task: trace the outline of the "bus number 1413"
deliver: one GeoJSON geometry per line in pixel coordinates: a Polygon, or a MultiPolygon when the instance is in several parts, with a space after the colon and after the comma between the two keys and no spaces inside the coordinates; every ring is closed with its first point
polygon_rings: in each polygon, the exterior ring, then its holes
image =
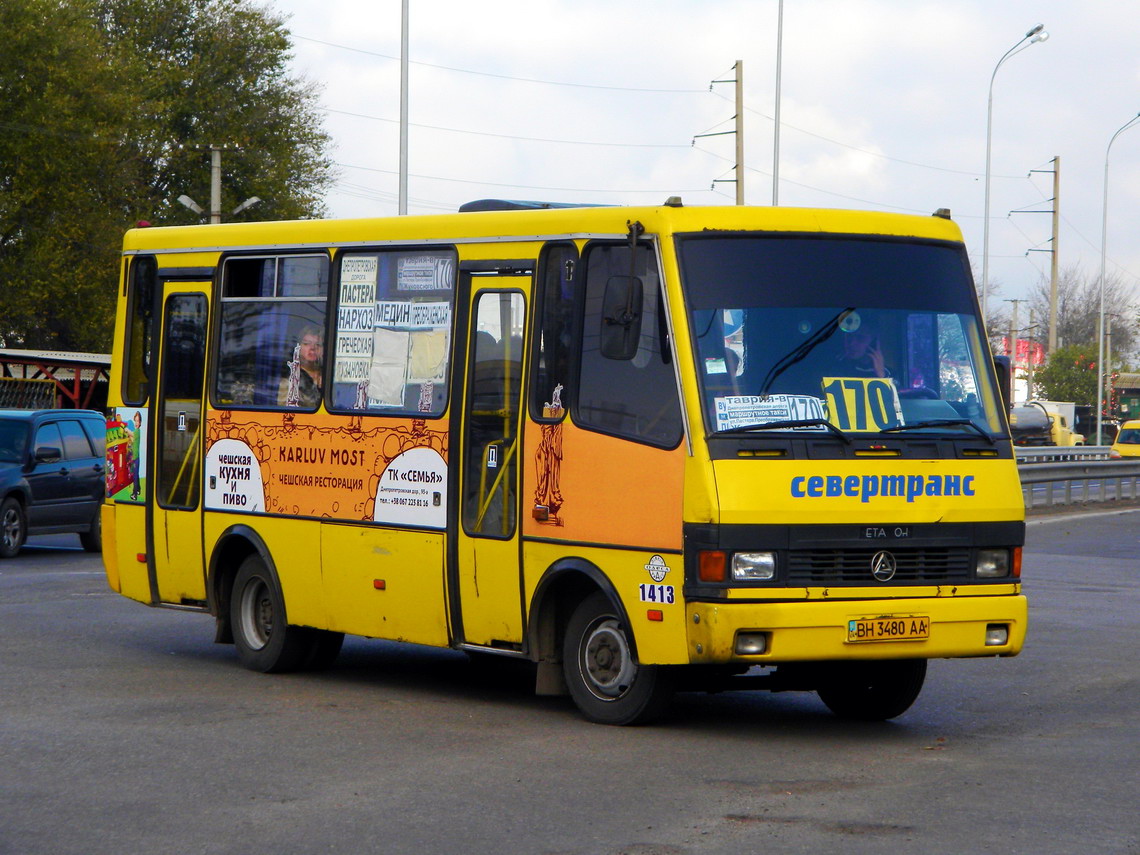
{"type": "Polygon", "coordinates": [[[673,604],[675,601],[674,586],[670,585],[644,583],[639,586],[640,590],[640,599],[644,602],[648,602],[666,604],[673,604]]]}

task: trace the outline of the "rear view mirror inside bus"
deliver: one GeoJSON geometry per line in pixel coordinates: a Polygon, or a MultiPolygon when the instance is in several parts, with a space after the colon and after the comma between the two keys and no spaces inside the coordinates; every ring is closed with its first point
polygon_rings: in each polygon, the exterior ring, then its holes
{"type": "Polygon", "coordinates": [[[619,275],[610,277],[607,282],[603,298],[602,323],[600,334],[600,350],[603,357],[616,360],[631,360],[637,353],[640,336],[643,305],[643,285],[640,277],[619,275]]]}

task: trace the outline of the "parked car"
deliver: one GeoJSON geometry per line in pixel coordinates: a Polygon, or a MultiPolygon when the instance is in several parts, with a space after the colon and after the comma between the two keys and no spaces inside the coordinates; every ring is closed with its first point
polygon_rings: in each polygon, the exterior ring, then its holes
{"type": "Polygon", "coordinates": [[[1123,423],[1110,449],[1110,459],[1119,459],[1133,457],[1140,457],[1140,420],[1130,420],[1123,423]]]}
{"type": "Polygon", "coordinates": [[[104,474],[105,418],[100,412],[85,410],[0,410],[0,558],[10,558],[18,553],[29,535],[68,532],[78,532],[84,549],[95,552],[101,549],[100,507],[105,488],[104,474]]]}

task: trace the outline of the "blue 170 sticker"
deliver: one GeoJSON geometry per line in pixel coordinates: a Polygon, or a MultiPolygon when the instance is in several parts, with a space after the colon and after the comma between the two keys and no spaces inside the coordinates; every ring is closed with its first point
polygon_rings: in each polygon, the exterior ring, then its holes
{"type": "Polygon", "coordinates": [[[675,600],[674,586],[670,585],[658,584],[644,583],[639,586],[641,601],[662,604],[673,604],[675,600]]]}

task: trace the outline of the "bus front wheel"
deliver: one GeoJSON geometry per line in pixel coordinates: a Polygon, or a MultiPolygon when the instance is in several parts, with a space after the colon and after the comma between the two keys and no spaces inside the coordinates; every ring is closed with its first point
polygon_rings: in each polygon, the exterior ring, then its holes
{"type": "Polygon", "coordinates": [[[658,717],[666,710],[673,693],[673,685],[668,670],[662,667],[639,664],[631,649],[629,631],[608,596],[599,591],[585,598],[575,610],[568,623],[563,644],[563,669],[569,691],[575,703],[586,718],[597,723],[617,725],[644,723],[658,717]]]}
{"type": "Polygon", "coordinates": [[[240,662],[249,669],[265,673],[290,671],[299,667],[310,652],[310,639],[304,627],[287,626],[284,599],[274,576],[259,556],[251,555],[244,560],[238,569],[230,599],[231,619],[234,641],[240,662]]]}
{"type": "Polygon", "coordinates": [[[828,669],[817,689],[818,696],[831,711],[842,718],[866,721],[883,721],[899,716],[911,706],[917,698],[923,685],[927,668],[926,659],[908,660],[865,661],[837,663],[828,669]]]}

